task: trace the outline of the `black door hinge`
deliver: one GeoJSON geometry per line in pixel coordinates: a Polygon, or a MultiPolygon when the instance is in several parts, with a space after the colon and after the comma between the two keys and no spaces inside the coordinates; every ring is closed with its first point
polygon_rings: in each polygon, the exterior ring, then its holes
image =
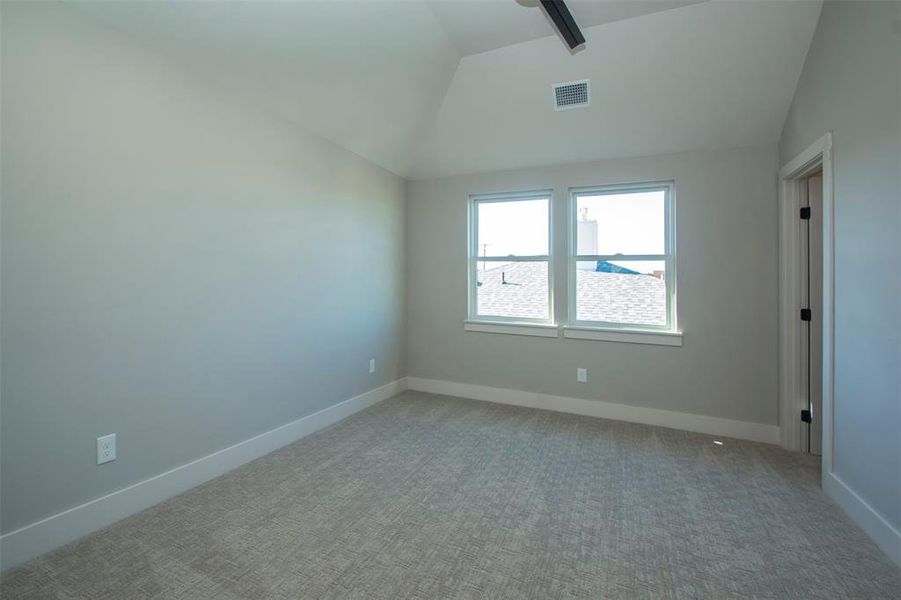
{"type": "Polygon", "coordinates": [[[812,418],[811,411],[806,409],[801,411],[801,418],[802,422],[806,423],[810,423],[812,422],[812,418]]]}
{"type": "Polygon", "coordinates": [[[811,321],[812,319],[812,312],[810,308],[802,308],[800,311],[800,317],[802,321],[811,321]]]}
{"type": "Polygon", "coordinates": [[[811,208],[809,207],[801,207],[800,210],[800,219],[805,220],[809,220],[811,217],[811,208]]]}

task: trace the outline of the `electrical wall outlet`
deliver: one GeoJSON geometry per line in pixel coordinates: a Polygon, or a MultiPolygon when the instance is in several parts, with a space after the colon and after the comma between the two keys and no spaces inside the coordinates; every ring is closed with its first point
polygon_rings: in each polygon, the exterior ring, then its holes
{"type": "Polygon", "coordinates": [[[588,382],[587,381],[587,368],[577,368],[577,382],[584,383],[588,382]]]}
{"type": "Polygon", "coordinates": [[[369,364],[369,372],[370,374],[375,373],[375,359],[370,359],[369,364]]]}
{"type": "Polygon", "coordinates": [[[116,434],[114,433],[97,438],[97,464],[99,465],[116,460],[117,451],[116,450],[116,434]]]}

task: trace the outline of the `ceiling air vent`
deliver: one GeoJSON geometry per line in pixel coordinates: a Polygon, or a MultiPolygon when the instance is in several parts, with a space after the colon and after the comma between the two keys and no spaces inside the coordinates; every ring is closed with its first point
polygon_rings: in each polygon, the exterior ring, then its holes
{"type": "Polygon", "coordinates": [[[586,107],[590,105],[590,80],[585,80],[561,83],[552,85],[553,90],[555,110],[557,111],[575,108],[586,107]]]}

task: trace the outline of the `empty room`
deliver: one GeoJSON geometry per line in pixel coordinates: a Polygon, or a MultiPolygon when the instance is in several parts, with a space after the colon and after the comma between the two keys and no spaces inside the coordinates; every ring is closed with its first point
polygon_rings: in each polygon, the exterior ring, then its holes
{"type": "Polygon", "coordinates": [[[901,0],[0,0],[0,596],[4,600],[481,599],[901,599],[901,0]]]}

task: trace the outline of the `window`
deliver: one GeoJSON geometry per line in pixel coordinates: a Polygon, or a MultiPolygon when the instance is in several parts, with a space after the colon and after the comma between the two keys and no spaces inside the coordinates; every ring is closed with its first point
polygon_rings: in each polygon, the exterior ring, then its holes
{"type": "Polygon", "coordinates": [[[571,252],[569,264],[569,321],[572,326],[636,330],[675,331],[675,263],[673,227],[673,183],[659,183],[572,190],[571,202],[571,252]]]}
{"type": "Polygon", "coordinates": [[[550,208],[551,191],[534,193],[482,196],[471,197],[470,214],[469,273],[469,320],[476,321],[518,322],[537,324],[553,321],[551,297],[552,271],[550,260],[550,208]]]}

